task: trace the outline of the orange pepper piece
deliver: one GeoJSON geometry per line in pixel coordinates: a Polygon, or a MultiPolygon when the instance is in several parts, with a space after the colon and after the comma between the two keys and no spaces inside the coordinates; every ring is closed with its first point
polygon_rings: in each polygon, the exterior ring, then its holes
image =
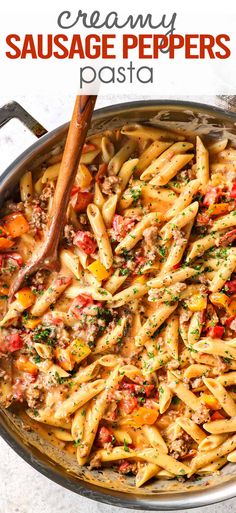
{"type": "Polygon", "coordinates": [[[227,295],[223,293],[219,292],[215,292],[217,293],[212,293],[209,297],[210,300],[212,304],[219,307],[228,308],[229,299],[227,295]]]}
{"type": "Polygon", "coordinates": [[[22,356],[17,360],[15,362],[15,366],[19,371],[26,372],[30,374],[35,375],[38,373],[38,367],[27,359],[27,358],[22,356]]]}
{"type": "Polygon", "coordinates": [[[3,218],[4,224],[4,228],[8,234],[9,235],[14,238],[18,237],[29,231],[29,224],[25,217],[20,213],[16,212],[6,216],[3,218]]]}
{"type": "Polygon", "coordinates": [[[229,203],[221,203],[217,204],[214,204],[209,207],[207,211],[207,214],[210,216],[215,216],[222,215],[226,213],[228,213],[230,208],[229,203]]]}
{"type": "Polygon", "coordinates": [[[70,350],[67,347],[66,349],[60,348],[56,348],[55,351],[55,357],[59,366],[63,368],[66,371],[70,371],[72,370],[74,366],[74,362],[72,359],[70,350]]]}
{"type": "Polygon", "coordinates": [[[236,314],[236,298],[235,298],[231,300],[230,303],[227,308],[228,313],[232,316],[235,316],[236,314]]]}
{"type": "Polygon", "coordinates": [[[140,427],[144,425],[151,425],[155,423],[159,414],[159,412],[158,411],[154,409],[148,408],[144,406],[139,408],[134,413],[132,417],[133,417],[134,422],[137,427],[140,427]]]}
{"type": "Polygon", "coordinates": [[[0,250],[8,249],[12,247],[14,245],[14,241],[12,241],[4,237],[0,237],[0,250]]]}
{"type": "Polygon", "coordinates": [[[202,393],[200,397],[200,401],[204,403],[209,409],[214,410],[218,410],[220,409],[220,405],[217,399],[212,395],[206,393],[202,393]]]}
{"type": "Polygon", "coordinates": [[[37,318],[39,319],[28,319],[25,323],[24,321],[24,325],[26,329],[30,329],[32,330],[36,328],[42,321],[41,318],[37,318]]]}

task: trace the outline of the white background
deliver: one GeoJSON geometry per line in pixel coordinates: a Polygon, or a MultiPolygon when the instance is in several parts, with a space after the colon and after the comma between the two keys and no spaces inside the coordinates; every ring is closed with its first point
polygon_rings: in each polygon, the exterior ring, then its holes
{"type": "MultiPolygon", "coordinates": [[[[228,33],[232,39],[230,45],[232,52],[231,58],[224,60],[184,60],[182,50],[178,54],[175,60],[169,60],[166,55],[162,55],[160,61],[138,61],[135,50],[132,60],[135,67],[153,65],[154,69],[154,84],[141,84],[135,79],[131,85],[128,80],[123,84],[118,83],[103,85],[99,91],[103,94],[133,94],[134,90],[138,94],[167,94],[217,94],[224,93],[233,94],[236,89],[236,4],[234,0],[226,0],[222,2],[213,0],[193,2],[186,0],[168,0],[161,2],[154,0],[147,0],[140,2],[133,0],[111,3],[106,0],[92,0],[88,1],[66,0],[32,2],[31,0],[11,0],[1,5],[0,28],[0,56],[1,88],[2,94],[6,93],[37,94],[45,93],[62,94],[74,93],[78,88],[79,81],[80,67],[87,64],[94,65],[95,61],[86,62],[78,60],[58,60],[54,58],[47,60],[34,60],[30,58],[25,60],[8,60],[5,55],[6,49],[5,38],[7,34],[17,33],[22,37],[25,33],[42,34],[55,34],[63,32],[70,36],[74,33],[87,34],[90,30],[83,29],[81,24],[69,30],[62,30],[57,25],[57,19],[60,12],[64,10],[70,10],[75,18],[78,9],[91,14],[92,10],[100,9],[103,18],[109,11],[116,10],[121,21],[126,19],[129,14],[134,15],[152,13],[154,21],[159,21],[165,12],[170,19],[172,12],[177,12],[176,33],[207,33],[215,35],[221,33],[228,33]]],[[[118,67],[123,63],[119,57],[122,31],[129,33],[130,29],[126,28],[116,32],[117,38],[116,46],[118,55],[116,60],[97,63],[98,67],[106,65],[118,67]]],[[[133,32],[138,35],[137,27],[133,32]]],[[[124,64],[128,66],[129,60],[124,64]]],[[[147,29],[142,30],[146,33],[147,29]]]]}

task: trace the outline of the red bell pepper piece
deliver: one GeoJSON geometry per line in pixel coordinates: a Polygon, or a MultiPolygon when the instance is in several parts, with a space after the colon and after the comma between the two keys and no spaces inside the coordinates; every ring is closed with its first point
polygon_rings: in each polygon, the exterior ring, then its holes
{"type": "Polygon", "coordinates": [[[217,203],[218,200],[221,195],[221,189],[220,189],[217,187],[211,187],[206,193],[203,200],[203,206],[208,207],[215,203],[217,203]]]}
{"type": "Polygon", "coordinates": [[[230,197],[234,199],[236,199],[236,183],[233,183],[232,187],[230,191],[230,197]]]}
{"type": "Polygon", "coordinates": [[[208,329],[207,336],[209,336],[213,338],[221,338],[223,336],[224,332],[224,327],[220,325],[215,325],[215,326],[208,329]]]}
{"type": "Polygon", "coordinates": [[[234,280],[226,281],[225,286],[225,290],[226,288],[227,293],[231,294],[235,294],[236,292],[236,279],[232,279],[234,280]]]}
{"type": "Polygon", "coordinates": [[[226,326],[230,328],[231,327],[231,323],[236,319],[236,316],[232,316],[228,318],[225,322],[226,326]]]}
{"type": "Polygon", "coordinates": [[[222,236],[219,241],[219,246],[227,246],[232,243],[236,240],[236,229],[232,229],[234,230],[231,230],[222,236]]]}

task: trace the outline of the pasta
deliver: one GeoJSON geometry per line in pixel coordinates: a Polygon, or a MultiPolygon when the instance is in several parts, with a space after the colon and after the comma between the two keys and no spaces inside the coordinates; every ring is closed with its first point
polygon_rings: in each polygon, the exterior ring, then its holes
{"type": "Polygon", "coordinates": [[[76,454],[78,465],[91,467],[112,466],[122,474],[131,473],[136,476],[133,481],[137,489],[152,479],[187,479],[193,475],[208,475],[218,471],[229,461],[236,464],[236,186],[235,150],[227,139],[212,140],[192,134],[191,138],[154,126],[134,123],[96,134],[88,139],[81,155],[59,248],[58,269],[40,271],[29,277],[9,304],[8,297],[11,281],[48,235],[47,227],[62,155],[58,155],[36,170],[36,182],[33,170],[27,169],[20,180],[17,202],[5,202],[0,212],[0,404],[4,409],[19,401],[19,410],[38,423],[43,434],[48,429],[58,447],[76,454]]]}

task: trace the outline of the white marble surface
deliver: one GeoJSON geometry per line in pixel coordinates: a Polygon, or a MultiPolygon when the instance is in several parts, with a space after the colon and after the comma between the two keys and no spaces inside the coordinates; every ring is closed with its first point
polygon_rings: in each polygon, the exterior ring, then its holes
{"type": "MultiPolygon", "coordinates": [[[[120,509],[97,503],[79,496],[62,488],[58,485],[50,481],[28,465],[2,440],[0,440],[0,513],[53,513],[79,513],[84,510],[88,513],[124,513],[129,511],[125,509],[120,509]]],[[[13,98],[20,103],[49,130],[68,120],[72,109],[73,97],[61,98],[55,97],[51,98],[39,97],[17,97],[13,98]]],[[[20,126],[18,121],[13,121],[0,131],[0,174],[16,156],[34,141],[34,137],[25,129],[20,126]]],[[[223,503],[205,508],[207,513],[234,513],[236,509],[236,500],[232,499],[223,503]]],[[[97,107],[132,99],[127,97],[100,98],[97,107]]],[[[7,97],[0,96],[0,106],[12,99],[7,97]]],[[[204,98],[203,101],[213,103],[213,98],[204,98]]],[[[203,508],[196,508],[195,513],[202,513],[203,508]]],[[[182,510],[182,513],[186,513],[191,510],[182,510]]]]}

